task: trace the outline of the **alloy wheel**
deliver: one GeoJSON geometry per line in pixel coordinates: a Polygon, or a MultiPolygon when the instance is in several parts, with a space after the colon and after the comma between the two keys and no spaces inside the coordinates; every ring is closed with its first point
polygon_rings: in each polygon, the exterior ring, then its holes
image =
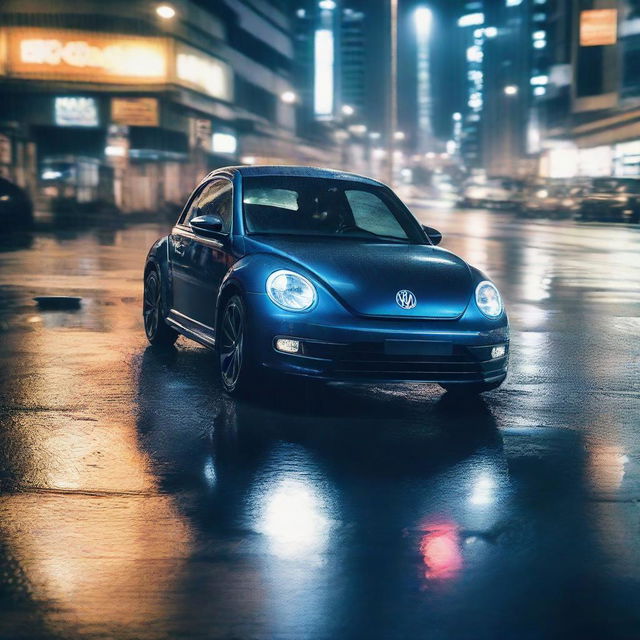
{"type": "Polygon", "coordinates": [[[157,332],[160,318],[160,298],[161,294],[160,290],[159,281],[156,273],[152,272],[148,276],[145,282],[143,305],[143,315],[145,331],[148,337],[152,339],[157,332]]]}
{"type": "Polygon", "coordinates": [[[225,310],[221,326],[220,361],[221,374],[225,387],[230,390],[234,389],[238,383],[242,367],[244,334],[244,323],[243,312],[236,300],[232,299],[228,304],[225,310]]]}

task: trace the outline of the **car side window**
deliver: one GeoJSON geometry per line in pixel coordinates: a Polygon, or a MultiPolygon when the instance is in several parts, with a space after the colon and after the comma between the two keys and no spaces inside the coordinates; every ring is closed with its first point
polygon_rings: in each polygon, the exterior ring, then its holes
{"type": "Polygon", "coordinates": [[[222,233],[229,233],[231,228],[233,197],[232,196],[232,186],[230,182],[226,180],[216,180],[207,184],[197,196],[193,200],[182,222],[183,225],[188,225],[190,221],[193,217],[204,215],[218,215],[223,221],[222,233]]]}

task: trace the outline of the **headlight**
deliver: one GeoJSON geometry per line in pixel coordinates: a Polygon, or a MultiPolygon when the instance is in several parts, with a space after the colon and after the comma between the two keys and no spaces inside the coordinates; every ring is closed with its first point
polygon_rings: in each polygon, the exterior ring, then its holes
{"type": "Polygon", "coordinates": [[[543,198],[543,199],[548,197],[548,191],[545,189],[541,189],[536,192],[536,196],[539,198],[543,198]]]}
{"type": "Polygon", "coordinates": [[[494,318],[500,315],[503,309],[502,301],[499,293],[496,287],[489,281],[482,281],[477,286],[475,292],[475,297],[477,305],[483,314],[491,318],[494,318]]]}
{"type": "Polygon", "coordinates": [[[271,274],[266,281],[266,292],[273,303],[282,308],[291,311],[306,311],[315,303],[317,295],[315,288],[309,280],[297,273],[286,270],[278,270],[271,274]]]}

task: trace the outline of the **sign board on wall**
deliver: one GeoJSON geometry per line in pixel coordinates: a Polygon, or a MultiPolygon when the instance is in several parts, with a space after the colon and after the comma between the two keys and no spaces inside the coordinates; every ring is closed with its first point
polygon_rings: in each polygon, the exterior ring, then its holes
{"type": "Polygon", "coordinates": [[[98,107],[95,98],[90,97],[68,96],[56,97],[54,100],[54,120],[56,125],[62,126],[98,127],[99,123],[98,107]]]}
{"type": "Polygon", "coordinates": [[[134,36],[63,29],[9,27],[0,29],[0,74],[34,80],[68,81],[98,84],[109,83],[142,86],[172,82],[217,99],[228,101],[233,100],[233,72],[227,63],[205,52],[169,38],[134,36]]]}
{"type": "Polygon", "coordinates": [[[116,124],[132,126],[159,126],[159,118],[158,99],[149,97],[131,98],[118,97],[111,100],[111,121],[116,124]]]}
{"type": "Polygon", "coordinates": [[[617,27],[618,15],[616,9],[598,9],[594,10],[586,10],[580,12],[580,46],[594,46],[611,45],[617,43],[617,27]]]}
{"type": "Polygon", "coordinates": [[[211,120],[199,118],[189,118],[189,143],[191,148],[200,148],[209,151],[211,150],[212,132],[211,120]]]}
{"type": "Polygon", "coordinates": [[[192,47],[176,42],[176,63],[175,74],[177,83],[199,91],[222,100],[231,101],[233,96],[233,77],[231,69],[228,65],[220,60],[192,47]]]}
{"type": "Polygon", "coordinates": [[[0,134],[0,164],[11,164],[12,160],[12,152],[11,139],[7,136],[3,134],[0,134]]]}
{"type": "Polygon", "coordinates": [[[127,36],[69,30],[55,30],[40,28],[11,28],[6,30],[7,55],[6,73],[20,77],[95,82],[140,83],[151,83],[164,81],[167,74],[166,40],[162,38],[127,36]]]}

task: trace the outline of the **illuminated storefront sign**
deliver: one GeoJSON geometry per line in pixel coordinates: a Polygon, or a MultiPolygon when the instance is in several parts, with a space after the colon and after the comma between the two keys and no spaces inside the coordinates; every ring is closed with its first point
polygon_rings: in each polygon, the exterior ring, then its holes
{"type": "Polygon", "coordinates": [[[578,174],[582,176],[595,177],[612,175],[613,150],[611,146],[603,145],[595,147],[579,149],[578,156],[578,174]]]}
{"type": "Polygon", "coordinates": [[[333,93],[334,87],[334,42],[332,30],[327,29],[320,29],[315,32],[314,51],[314,112],[316,116],[325,117],[329,117],[332,113],[333,109],[334,97],[333,93]]]}
{"type": "Polygon", "coordinates": [[[176,81],[180,84],[203,92],[213,97],[228,101],[232,100],[232,73],[230,67],[225,63],[198,50],[177,42],[176,49],[176,81]]]}
{"type": "MultiPolygon", "coordinates": [[[[217,99],[228,101],[233,100],[233,72],[228,64],[202,51],[168,38],[133,36],[88,32],[64,29],[8,27],[0,30],[0,74],[26,79],[136,85],[175,83],[217,99]]],[[[140,114],[143,108],[139,102],[140,114]]]]}
{"type": "Polygon", "coordinates": [[[212,137],[212,150],[214,153],[233,154],[236,152],[237,146],[237,140],[235,135],[227,133],[214,133],[212,137]]]}
{"type": "Polygon", "coordinates": [[[27,29],[13,28],[7,30],[7,53],[6,70],[9,75],[20,77],[97,82],[145,83],[163,81],[167,74],[166,40],[160,38],[134,37],[91,33],[69,30],[53,30],[37,28],[27,29]]]}
{"type": "Polygon", "coordinates": [[[617,39],[617,25],[618,15],[616,9],[598,9],[594,10],[585,10],[580,13],[580,46],[592,46],[611,45],[616,43],[617,39]]]}
{"type": "Polygon", "coordinates": [[[159,117],[158,100],[154,98],[140,97],[142,98],[123,98],[120,97],[111,99],[111,121],[116,124],[132,126],[159,126],[159,117]]]}
{"type": "Polygon", "coordinates": [[[66,97],[56,97],[54,101],[54,120],[56,125],[63,126],[96,127],[99,125],[99,120],[97,104],[95,99],[91,97],[84,97],[68,96],[66,97]]]}

